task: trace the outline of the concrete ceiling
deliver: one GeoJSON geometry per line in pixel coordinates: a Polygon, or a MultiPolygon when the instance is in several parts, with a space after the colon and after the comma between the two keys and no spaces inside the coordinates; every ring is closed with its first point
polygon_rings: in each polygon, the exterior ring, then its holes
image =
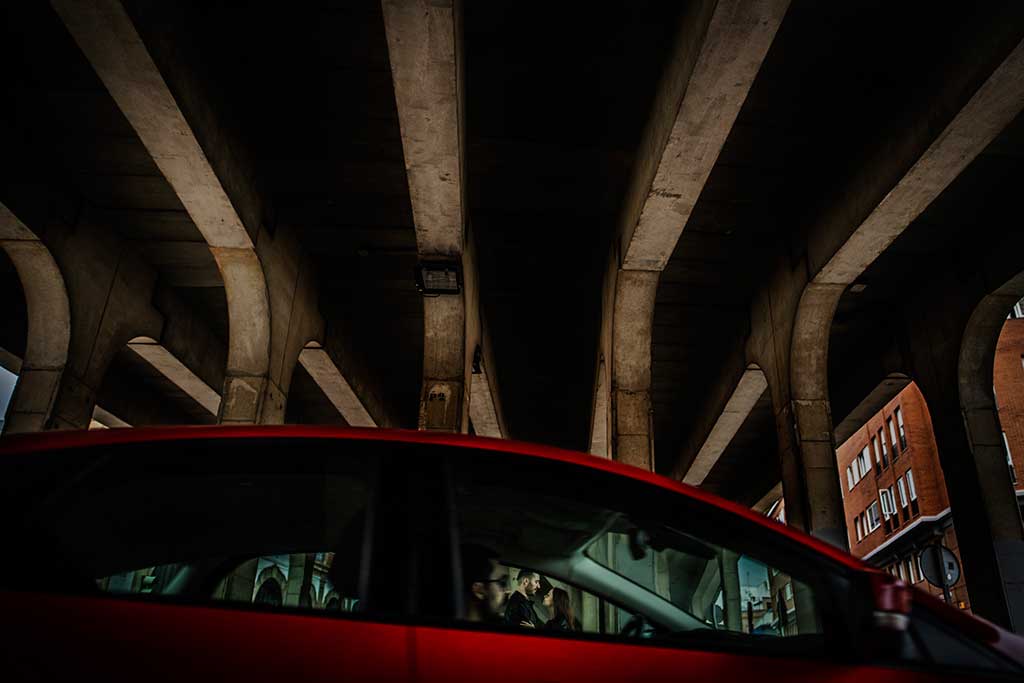
{"type": "MultiPolygon", "coordinates": [[[[470,228],[478,249],[482,308],[490,333],[510,436],[583,450],[587,449],[604,271],[637,148],[669,50],[681,3],[629,2],[542,7],[495,0],[466,3],[463,28],[466,187],[470,228]]],[[[413,282],[416,242],[383,21],[378,0],[306,3],[190,2],[168,4],[131,0],[124,3],[144,38],[179,49],[250,167],[263,198],[262,220],[269,232],[293,227],[314,263],[328,334],[344,336],[406,425],[415,426],[422,371],[424,308],[413,282]]],[[[970,43],[960,38],[974,29],[973,8],[921,2],[828,3],[796,0],[792,4],[657,288],[652,355],[656,469],[670,471],[722,366],[746,342],[751,298],[766,276],[768,251],[789,250],[874,150],[900,125],[970,43]]],[[[209,251],[178,199],[48,3],[19,0],[0,9],[0,77],[4,83],[0,129],[7,162],[0,169],[0,200],[40,221],[104,226],[125,243],[225,341],[228,333],[223,285],[209,251]]],[[[1017,121],[862,277],[868,288],[841,301],[830,345],[837,421],[884,377],[884,363],[859,375],[843,361],[856,348],[882,357],[893,344],[885,325],[899,311],[900,295],[947,267],[969,267],[963,239],[1006,231],[1021,178],[1022,124],[1017,121]]],[[[771,405],[763,396],[706,480],[710,489],[751,503],[779,479],[771,405]]],[[[187,399],[121,356],[112,375],[118,383],[166,398],[177,416],[203,421],[187,399]]],[[[310,377],[297,369],[289,422],[329,422],[335,415],[310,377]]],[[[16,354],[24,325],[24,303],[6,258],[0,257],[5,309],[4,346],[16,354]]]]}

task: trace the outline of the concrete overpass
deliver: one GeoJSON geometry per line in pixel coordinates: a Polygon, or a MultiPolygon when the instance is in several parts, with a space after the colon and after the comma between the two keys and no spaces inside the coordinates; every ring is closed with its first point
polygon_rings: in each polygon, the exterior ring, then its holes
{"type": "Polygon", "coordinates": [[[1024,292],[1017,192],[1024,170],[1024,8],[1011,2],[948,9],[928,3],[820,3],[801,0],[724,0],[670,4],[633,2],[529,12],[518,3],[351,0],[304,6],[127,0],[24,2],[4,4],[0,235],[5,313],[0,356],[21,376],[7,416],[7,432],[86,427],[94,414],[132,425],[224,422],[357,424],[462,431],[552,443],[651,468],[753,506],[783,492],[789,521],[837,544],[846,543],[834,444],[910,380],[918,382],[931,408],[975,610],[994,621],[1024,629],[1024,532],[1007,476],[991,389],[992,356],[1000,322],[1024,292]]]}

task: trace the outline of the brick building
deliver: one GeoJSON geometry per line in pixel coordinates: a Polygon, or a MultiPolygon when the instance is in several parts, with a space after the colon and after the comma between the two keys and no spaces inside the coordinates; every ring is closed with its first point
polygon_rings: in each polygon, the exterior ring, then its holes
{"type": "MultiPolygon", "coordinates": [[[[919,558],[922,550],[939,541],[959,556],[958,543],[932,428],[931,417],[923,396],[912,382],[837,449],[837,459],[844,499],[849,546],[852,554],[880,567],[930,593],[941,596],[943,592],[924,581],[919,558]]],[[[1019,501],[1024,502],[1024,308],[1018,305],[1004,327],[998,343],[994,369],[994,386],[1007,449],[1008,463],[1019,501]]],[[[971,608],[963,575],[951,590],[953,603],[963,609],[971,608]]]]}

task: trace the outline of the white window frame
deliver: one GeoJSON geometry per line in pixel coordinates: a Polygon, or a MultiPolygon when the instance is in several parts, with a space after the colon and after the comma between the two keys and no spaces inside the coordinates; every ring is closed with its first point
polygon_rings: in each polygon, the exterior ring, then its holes
{"type": "Polygon", "coordinates": [[[911,501],[917,500],[917,494],[912,472],[909,468],[904,475],[906,479],[909,493],[909,496],[911,501]]]}
{"type": "Polygon", "coordinates": [[[899,493],[901,507],[906,508],[909,504],[908,499],[906,493],[904,481],[901,476],[897,481],[897,486],[899,493]]]}
{"type": "Polygon", "coordinates": [[[886,421],[891,439],[891,443],[893,450],[894,455],[899,451],[898,446],[899,444],[896,431],[895,424],[892,417],[887,417],[886,421]]]}
{"type": "Polygon", "coordinates": [[[871,459],[869,447],[866,445],[858,457],[862,470],[862,477],[867,475],[867,474],[871,469],[871,459]]]}
{"type": "Polygon", "coordinates": [[[889,490],[884,488],[879,490],[879,497],[881,504],[881,511],[884,519],[888,519],[895,512],[893,508],[889,490]]]}
{"type": "Polygon", "coordinates": [[[848,485],[848,489],[850,492],[854,488],[855,482],[853,477],[852,466],[848,466],[846,472],[848,485]]]}
{"type": "Polygon", "coordinates": [[[903,561],[898,559],[896,565],[897,569],[897,573],[900,580],[906,580],[904,566],[903,561]]]}
{"type": "Polygon", "coordinates": [[[883,458],[888,458],[888,452],[887,443],[886,439],[884,435],[884,427],[878,430],[878,435],[881,445],[881,451],[883,458]]]}
{"type": "Polygon", "coordinates": [[[877,529],[881,526],[881,520],[878,509],[880,504],[876,501],[869,505],[866,511],[866,520],[868,525],[869,533],[870,533],[877,529]]]}
{"type": "Polygon", "coordinates": [[[872,450],[874,455],[876,465],[881,469],[881,459],[878,447],[878,441],[876,436],[872,436],[871,439],[872,450]]]}
{"type": "Polygon", "coordinates": [[[855,523],[856,537],[858,542],[863,539],[863,532],[861,524],[860,518],[859,516],[855,518],[855,523]]]}
{"type": "Polygon", "coordinates": [[[902,445],[906,443],[906,434],[904,422],[901,407],[897,406],[895,409],[895,413],[898,430],[899,442],[901,445],[905,449],[902,445]]]}

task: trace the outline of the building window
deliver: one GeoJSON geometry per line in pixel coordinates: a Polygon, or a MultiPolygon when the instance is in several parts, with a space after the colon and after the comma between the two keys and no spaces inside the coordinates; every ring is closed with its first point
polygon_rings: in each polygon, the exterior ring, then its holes
{"type": "Polygon", "coordinates": [[[919,581],[923,579],[923,569],[921,563],[921,553],[920,551],[915,554],[915,562],[917,569],[917,574],[919,578],[919,581]]]}
{"type": "Polygon", "coordinates": [[[861,477],[866,476],[871,467],[871,461],[868,446],[865,446],[861,453],[857,456],[857,463],[859,467],[861,477]]]}
{"type": "Polygon", "coordinates": [[[1008,441],[1005,432],[1003,430],[1002,435],[1006,455],[1007,465],[1009,469],[1010,478],[1012,484],[1016,485],[1017,481],[1008,441]]]}
{"type": "MultiPolygon", "coordinates": [[[[877,437],[872,436],[871,440],[871,444],[872,450],[874,454],[876,464],[880,471],[882,467],[881,456],[878,445],[877,437]]],[[[878,473],[876,471],[876,476],[878,473]]]]}
{"type": "Polygon", "coordinates": [[[872,503],[867,509],[867,517],[868,533],[872,532],[881,526],[881,521],[879,513],[879,505],[877,501],[872,503]]]}
{"type": "Polygon", "coordinates": [[[890,442],[892,447],[892,455],[894,462],[897,458],[899,453],[896,429],[892,417],[886,419],[886,421],[890,438],[890,442]]]}
{"type": "Polygon", "coordinates": [[[908,558],[906,561],[906,567],[908,579],[912,584],[917,582],[914,572],[914,563],[912,558],[908,558]]]}
{"type": "Polygon", "coordinates": [[[904,566],[902,561],[898,559],[897,563],[897,567],[898,577],[902,580],[906,580],[904,566]]]}
{"type": "Polygon", "coordinates": [[[853,477],[852,468],[848,466],[846,472],[847,479],[848,485],[848,490],[852,491],[855,483],[853,477]]]}
{"type": "Polygon", "coordinates": [[[1015,319],[1024,318],[1024,307],[1021,302],[1017,302],[1013,307],[1007,317],[1007,319],[1015,319]]]}
{"type": "Polygon", "coordinates": [[[915,516],[919,514],[919,504],[917,498],[917,494],[913,476],[912,470],[908,469],[905,474],[906,483],[909,495],[912,514],[915,516]]]}
{"type": "Polygon", "coordinates": [[[863,536],[863,532],[859,515],[855,520],[855,524],[856,536],[858,543],[862,540],[863,536]]]}
{"type": "Polygon", "coordinates": [[[882,466],[883,468],[888,466],[888,451],[885,437],[882,429],[879,429],[877,435],[878,440],[881,444],[882,466]]]}
{"type": "Polygon", "coordinates": [[[907,447],[905,428],[902,412],[900,407],[896,407],[895,413],[898,429],[898,434],[900,449],[904,451],[907,447]]]}

